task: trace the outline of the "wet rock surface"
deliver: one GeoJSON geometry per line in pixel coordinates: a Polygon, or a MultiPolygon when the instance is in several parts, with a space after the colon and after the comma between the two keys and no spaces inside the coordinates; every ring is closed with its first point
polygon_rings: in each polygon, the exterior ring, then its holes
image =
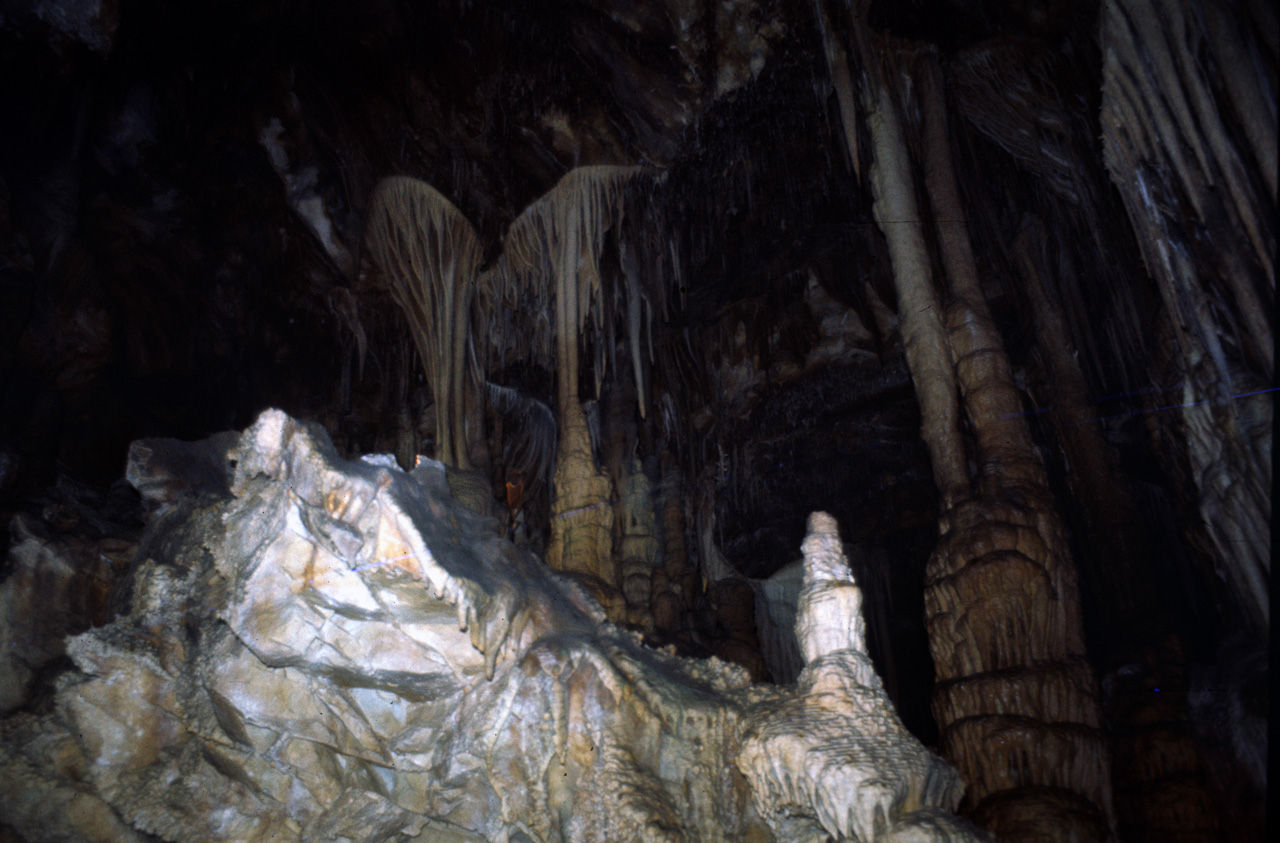
{"type": "MultiPolygon", "coordinates": [[[[752,685],[744,669],[721,661],[686,659],[644,647],[637,634],[612,626],[585,591],[501,537],[491,521],[451,500],[442,465],[428,460],[408,475],[385,456],[343,461],[322,431],[270,410],[229,451],[227,492],[184,497],[151,522],[131,578],[127,611],[108,624],[69,638],[65,650],[76,667],[59,676],[54,707],[0,721],[0,775],[5,821],[26,840],[646,840],[985,839],[951,814],[963,789],[955,772],[903,730],[864,651],[858,594],[829,515],[813,516],[798,631],[808,663],[794,688],[752,685]]],[[[134,453],[162,449],[140,442],[134,453]]]]}

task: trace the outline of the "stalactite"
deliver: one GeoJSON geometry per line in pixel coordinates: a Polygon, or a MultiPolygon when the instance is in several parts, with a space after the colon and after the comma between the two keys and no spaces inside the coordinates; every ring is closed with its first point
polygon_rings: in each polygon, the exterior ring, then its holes
{"type": "Polygon", "coordinates": [[[631,167],[583,167],[570,172],[547,194],[524,211],[509,230],[502,260],[496,269],[494,282],[504,289],[499,298],[509,300],[531,295],[554,301],[557,387],[557,411],[561,425],[555,474],[550,541],[546,560],[552,568],[589,577],[614,614],[622,610],[617,571],[612,558],[614,485],[595,463],[586,419],[579,397],[579,355],[581,338],[588,327],[595,331],[598,343],[610,335],[604,327],[614,316],[604,308],[599,258],[607,232],[619,225],[622,188],[641,171],[631,167]]]}
{"type": "Polygon", "coordinates": [[[814,0],[828,68],[837,100],[837,106],[850,163],[856,178],[861,180],[861,163],[859,158],[858,137],[856,118],[857,111],[853,80],[848,56],[828,17],[823,0],[814,0]]]}
{"type": "Polygon", "coordinates": [[[960,432],[960,409],[950,350],[944,330],[942,308],[933,283],[933,272],[917,205],[906,141],[903,135],[893,99],[884,82],[872,78],[863,97],[874,148],[875,161],[870,173],[875,199],[872,212],[888,243],[898,301],[899,326],[921,409],[923,437],[930,451],[935,478],[942,495],[944,508],[965,497],[969,490],[969,480],[960,432]]]}
{"type": "Polygon", "coordinates": [[[483,437],[482,425],[475,416],[480,379],[470,351],[471,292],[483,253],[472,226],[450,202],[429,185],[409,177],[390,177],[380,182],[373,195],[367,225],[367,235],[371,254],[391,285],[393,295],[409,320],[413,338],[437,404],[436,443],[440,461],[463,472],[471,469],[472,442],[483,437]]]}
{"type": "Polygon", "coordinates": [[[651,315],[646,319],[644,315],[643,296],[639,266],[633,249],[623,240],[619,245],[623,273],[626,280],[627,336],[631,367],[634,380],[636,395],[635,399],[642,419],[646,417],[648,401],[647,379],[643,376],[645,372],[644,359],[641,348],[645,332],[650,326],[652,319],[651,315]]]}
{"type": "Polygon", "coordinates": [[[1202,523],[1187,525],[1191,534],[1206,533],[1219,573],[1228,583],[1235,606],[1260,640],[1267,637],[1269,614],[1272,401],[1265,393],[1274,376],[1275,248],[1275,56],[1260,42],[1276,30],[1274,10],[1261,10],[1260,28],[1227,26],[1220,10],[1204,13],[1183,0],[1160,0],[1154,3],[1109,0],[1102,6],[1103,84],[1102,117],[1105,162],[1131,220],[1149,273],[1157,282],[1181,360],[1183,389],[1178,408],[1202,523]],[[1274,92],[1259,114],[1238,113],[1239,106],[1257,107],[1261,91],[1274,92]],[[1262,143],[1257,124],[1270,114],[1270,143],[1262,143]],[[1230,124],[1245,125],[1242,139],[1233,135],[1230,124]]]}

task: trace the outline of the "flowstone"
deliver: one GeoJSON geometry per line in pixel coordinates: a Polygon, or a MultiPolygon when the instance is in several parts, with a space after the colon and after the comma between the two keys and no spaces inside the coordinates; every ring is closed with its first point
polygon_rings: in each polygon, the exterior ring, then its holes
{"type": "Polygon", "coordinates": [[[812,518],[797,630],[807,662],[795,687],[753,686],[742,669],[716,660],[693,661],[644,647],[637,635],[610,625],[585,591],[500,537],[492,522],[451,500],[441,464],[428,462],[407,475],[387,459],[340,460],[323,432],[268,410],[229,453],[229,495],[186,499],[152,522],[133,576],[131,606],[114,622],[69,639],[67,650],[78,669],[60,676],[54,712],[0,720],[0,815],[25,841],[96,840],[361,841],[609,841],[980,840],[983,834],[950,815],[963,790],[956,773],[902,730],[862,646],[858,590],[839,551],[834,521],[819,513],[812,518]],[[180,532],[184,541],[170,541],[156,531],[180,532]]]}

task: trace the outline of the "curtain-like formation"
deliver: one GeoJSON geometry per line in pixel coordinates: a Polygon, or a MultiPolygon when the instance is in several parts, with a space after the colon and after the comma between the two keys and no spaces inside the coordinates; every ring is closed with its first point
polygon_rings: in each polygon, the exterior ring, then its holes
{"type": "Polygon", "coordinates": [[[471,443],[482,438],[480,380],[470,346],[471,298],[483,251],[472,226],[451,202],[429,185],[413,178],[396,176],[382,180],[373,195],[366,229],[371,254],[390,284],[393,295],[407,318],[436,403],[436,455],[446,465],[465,472],[471,468],[471,443]]]}
{"type": "MultiPolygon", "coordinates": [[[[615,489],[630,470],[630,453],[617,453],[621,476],[616,480],[597,466],[588,421],[579,397],[580,349],[589,340],[595,351],[594,367],[598,393],[615,340],[615,323],[623,323],[636,381],[635,395],[643,417],[646,399],[641,334],[652,315],[635,246],[618,241],[621,281],[606,285],[599,261],[609,235],[617,239],[623,216],[623,191],[642,170],[634,167],[598,166],[575,169],[520,215],[508,231],[503,252],[493,268],[476,279],[483,252],[472,226],[452,204],[427,184],[404,176],[384,179],[373,195],[368,225],[370,249],[407,317],[437,404],[437,456],[448,465],[464,473],[471,467],[472,440],[484,432],[480,417],[484,398],[476,359],[511,356],[556,370],[558,423],[548,564],[555,569],[580,574],[615,616],[622,617],[622,581],[613,558],[615,489]],[[473,288],[477,314],[485,318],[480,355],[472,351],[473,288]]],[[[636,616],[650,618],[648,575],[656,551],[636,549],[640,531],[652,540],[653,518],[647,484],[634,477],[632,497],[645,497],[624,507],[635,527],[626,532],[632,565],[630,591],[636,616]]],[[[487,512],[487,479],[468,475],[450,478],[455,490],[487,512]]],[[[494,386],[498,411],[516,406],[508,391],[494,386]]],[[[530,458],[512,468],[522,471],[541,461],[530,458]]],[[[532,475],[529,488],[536,488],[541,478],[532,475]]]]}
{"type": "MultiPolygon", "coordinates": [[[[581,575],[615,616],[622,612],[620,584],[612,557],[614,484],[595,462],[587,420],[579,396],[580,342],[588,328],[600,338],[611,334],[613,315],[606,306],[599,262],[606,235],[620,224],[622,188],[640,172],[637,168],[599,166],[574,169],[516,220],[508,234],[501,271],[502,298],[514,301],[532,296],[554,301],[555,366],[557,386],[557,412],[560,422],[547,562],[553,569],[581,575]]],[[[599,378],[604,358],[600,357],[596,369],[599,378]]],[[[598,338],[597,350],[607,342],[598,338]]]]}
{"type": "Polygon", "coordinates": [[[1272,401],[1267,393],[1274,384],[1276,165],[1277,14],[1272,4],[1249,2],[1193,3],[1182,0],[1109,0],[1102,10],[1103,82],[1102,123],[1106,165],[1132,222],[1148,271],[1157,283],[1167,315],[1179,383],[1169,408],[1179,410],[1175,438],[1187,444],[1173,460],[1187,464],[1182,482],[1197,496],[1202,523],[1187,525],[1193,545],[1202,545],[1229,589],[1233,612],[1239,612],[1257,639],[1266,641],[1269,621],[1272,401]]]}

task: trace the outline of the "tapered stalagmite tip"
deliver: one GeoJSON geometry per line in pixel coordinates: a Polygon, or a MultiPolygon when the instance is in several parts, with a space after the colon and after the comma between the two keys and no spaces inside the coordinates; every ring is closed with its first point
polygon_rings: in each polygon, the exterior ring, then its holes
{"type": "Polygon", "coordinates": [[[835,518],[826,512],[816,511],[810,514],[808,521],[808,534],[822,534],[827,536],[838,537],[838,526],[835,518]]]}
{"type": "Polygon", "coordinates": [[[809,531],[802,545],[804,557],[804,582],[797,607],[796,634],[804,660],[809,662],[823,655],[847,649],[865,652],[865,632],[861,609],[862,595],[853,577],[841,544],[836,520],[825,512],[813,512],[808,519],[809,531]]]}

